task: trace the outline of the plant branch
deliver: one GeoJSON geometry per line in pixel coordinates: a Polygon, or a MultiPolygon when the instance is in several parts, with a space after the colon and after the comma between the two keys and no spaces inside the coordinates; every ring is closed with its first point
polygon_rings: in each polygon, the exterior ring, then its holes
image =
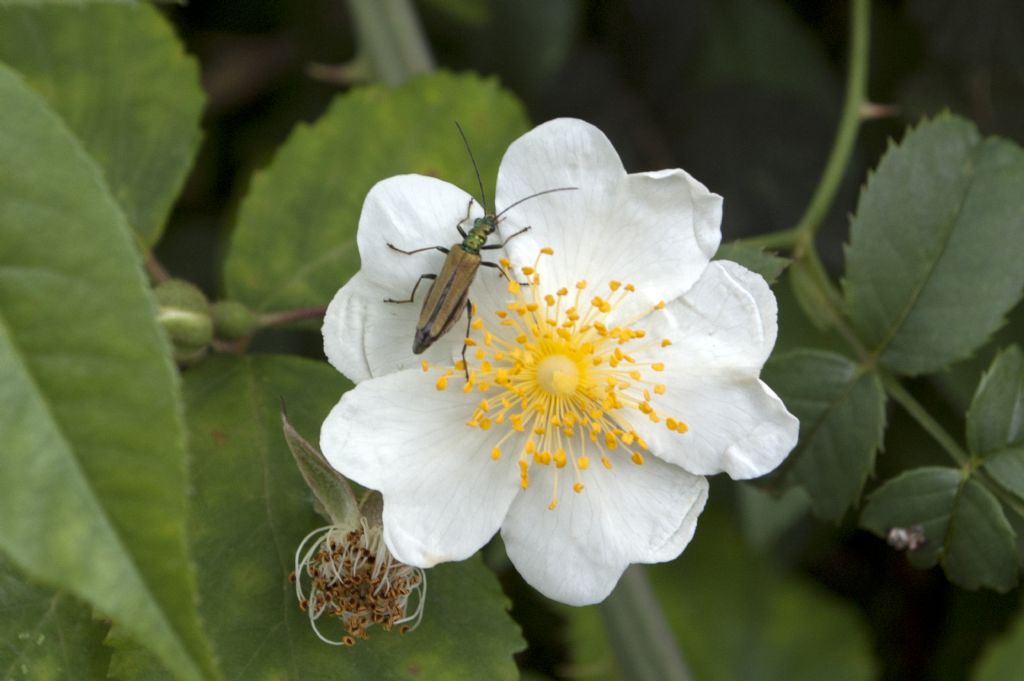
{"type": "Polygon", "coordinates": [[[144,257],[144,264],[147,272],[153,284],[159,284],[172,278],[169,273],[158,260],[152,251],[146,251],[144,257]]]}
{"type": "Polygon", "coordinates": [[[348,4],[354,20],[361,57],[365,57],[376,77],[387,85],[397,85],[415,75],[432,71],[435,67],[434,60],[411,0],[349,0],[348,4]]]}
{"type": "Polygon", "coordinates": [[[270,326],[311,319],[321,318],[326,314],[327,306],[312,306],[277,312],[264,314],[259,317],[259,327],[262,328],[270,326]]]}
{"type": "Polygon", "coordinates": [[[617,587],[600,607],[614,652],[626,678],[636,681],[690,681],[691,677],[673,634],[666,621],[660,606],[641,565],[632,565],[623,575],[617,587]]]}

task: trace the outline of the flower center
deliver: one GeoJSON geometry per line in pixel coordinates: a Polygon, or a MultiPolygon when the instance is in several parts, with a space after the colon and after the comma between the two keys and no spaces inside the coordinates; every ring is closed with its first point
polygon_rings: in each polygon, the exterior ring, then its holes
{"type": "Polygon", "coordinates": [[[537,364],[536,375],[536,381],[539,388],[550,395],[556,397],[560,396],[565,397],[574,394],[580,381],[580,371],[575,361],[567,355],[561,354],[553,354],[545,357],[537,364]]]}
{"type": "MultiPolygon", "coordinates": [[[[540,257],[554,252],[545,247],[532,267],[521,267],[529,286],[519,284],[508,260],[500,261],[509,280],[508,291],[514,296],[504,309],[495,310],[497,327],[488,327],[486,319],[475,315],[471,326],[480,337],[465,339],[473,358],[463,392],[483,394],[467,423],[468,427],[499,431],[490,454],[494,461],[502,458],[504,446],[517,453],[522,488],[529,487],[531,466],[553,466],[554,485],[550,509],[557,508],[559,472],[568,467],[574,477],[574,492],[584,490],[582,479],[594,454],[605,469],[613,469],[613,459],[624,458],[640,466],[649,447],[632,424],[636,418],[646,418],[680,434],[687,432],[686,423],[671,417],[663,418],[653,402],[668,389],[652,377],[666,368],[663,362],[649,361],[655,353],[671,344],[669,340],[652,341],[644,330],[633,326],[636,320],[613,324],[610,316],[635,289],[633,285],[611,280],[607,297],[587,294],[587,281],[575,282],[573,294],[565,287],[553,291],[543,287],[537,268],[540,257]]],[[[461,360],[437,379],[437,390],[446,390],[450,378],[464,369],[461,360]]]]}

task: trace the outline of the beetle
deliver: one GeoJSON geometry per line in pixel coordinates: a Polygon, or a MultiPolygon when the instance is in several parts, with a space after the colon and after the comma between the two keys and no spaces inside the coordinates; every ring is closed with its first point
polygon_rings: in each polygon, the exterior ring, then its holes
{"type": "MultiPolygon", "coordinates": [[[[468,297],[470,287],[480,266],[490,267],[498,270],[501,275],[508,276],[498,263],[482,260],[481,251],[502,249],[512,239],[530,230],[529,225],[514,233],[499,244],[487,244],[489,237],[497,230],[500,219],[507,211],[528,200],[548,193],[578,189],[574,187],[563,187],[544,190],[518,200],[498,213],[486,213],[486,198],[479,169],[461,126],[456,121],[456,126],[462,138],[476,173],[485,215],[474,220],[468,232],[462,226],[468,221],[474,199],[470,198],[465,215],[455,226],[463,239],[450,247],[432,246],[406,251],[389,242],[387,246],[393,250],[406,255],[435,250],[445,253],[446,257],[440,272],[420,275],[407,299],[400,300],[385,298],[386,303],[410,303],[414,301],[417,289],[424,280],[432,280],[417,323],[412,349],[414,354],[421,354],[448,331],[461,317],[464,309],[468,317],[466,337],[470,333],[473,306],[468,297]]],[[[463,367],[468,378],[468,367],[465,360],[466,343],[462,349],[463,367]]]]}

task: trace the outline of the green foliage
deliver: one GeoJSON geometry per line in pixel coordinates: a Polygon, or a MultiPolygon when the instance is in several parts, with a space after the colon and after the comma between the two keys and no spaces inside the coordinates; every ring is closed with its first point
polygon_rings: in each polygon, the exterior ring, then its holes
{"type": "Polygon", "coordinates": [[[185,54],[169,24],[156,9],[145,3],[79,7],[0,7],[0,59],[19,71],[61,117],[103,171],[112,195],[145,246],[151,246],[158,240],[173,201],[182,186],[200,140],[199,120],[204,101],[199,85],[197,64],[185,54]]]}
{"type": "Polygon", "coordinates": [[[984,457],[983,470],[991,475],[1001,485],[1012,492],[1020,499],[1024,499],[1024,356],[1018,346],[1012,346],[996,356],[988,371],[982,377],[967,415],[967,441],[972,453],[984,457]]]}
{"type": "Polygon", "coordinates": [[[1008,631],[990,645],[978,661],[971,676],[972,681],[1015,681],[1020,676],[1021,668],[1021,661],[1024,657],[1024,614],[1018,614],[1008,631]]]}
{"type": "Polygon", "coordinates": [[[1024,443],[1024,356],[1018,346],[1012,346],[998,355],[987,372],[982,377],[968,413],[967,424],[967,442],[972,452],[987,457],[1004,449],[1024,443]]]}
{"type": "Polygon", "coordinates": [[[226,286],[230,296],[260,311],[324,304],[359,267],[356,234],[363,199],[374,183],[391,175],[413,173],[436,176],[477,193],[473,168],[453,123],[460,122],[471,144],[491,200],[498,163],[507,145],[527,128],[521,105],[489,79],[441,74],[418,78],[396,89],[371,85],[343,95],[314,125],[299,127],[279,151],[271,165],[253,179],[252,189],[242,204],[225,265],[226,286]]]}
{"type": "Polygon", "coordinates": [[[917,525],[923,532],[925,544],[908,552],[909,560],[920,568],[941,564],[949,579],[967,588],[974,589],[983,586],[1000,591],[1007,591],[1016,585],[1018,568],[1014,541],[1015,535],[998,502],[982,484],[953,468],[923,467],[902,474],[886,482],[871,495],[861,517],[861,525],[883,537],[887,536],[892,528],[912,529],[917,525]]]}
{"type": "Polygon", "coordinates": [[[10,71],[0,65],[0,101],[4,102],[4,125],[0,127],[0,327],[0,439],[4,444],[4,472],[0,480],[0,547],[33,578],[68,589],[120,621],[185,679],[216,674],[201,638],[193,604],[193,584],[184,544],[185,456],[177,377],[156,320],[129,228],[91,159],[47,104],[10,71]]]}
{"type": "Polygon", "coordinates": [[[789,264],[790,260],[763,249],[740,242],[735,241],[721,245],[715,256],[715,260],[729,260],[737,263],[761,275],[770,284],[774,284],[778,278],[789,264]]]}
{"type": "Polygon", "coordinates": [[[758,85],[771,92],[790,91],[823,107],[833,106],[837,92],[832,74],[829,70],[827,57],[792,10],[783,3],[766,0],[713,0],[706,3],[706,20],[710,29],[704,36],[704,45],[697,63],[697,75],[700,80],[710,83],[732,82],[747,86],[758,85]]]}
{"type": "MultiPolygon", "coordinates": [[[[407,635],[371,628],[370,639],[350,648],[330,647],[317,639],[298,603],[288,576],[293,569],[295,550],[306,533],[326,523],[313,510],[313,501],[281,432],[280,399],[284,400],[298,432],[314,433],[347,384],[338,373],[324,363],[284,356],[252,356],[246,358],[216,357],[187,372],[184,389],[194,461],[193,480],[195,495],[189,512],[193,554],[199,566],[201,609],[215,652],[230,678],[505,679],[517,676],[511,655],[522,646],[516,626],[506,614],[507,602],[495,580],[478,559],[428,570],[427,611],[421,626],[407,635]]],[[[122,679],[158,679],[137,650],[127,649],[114,656],[122,679]]],[[[320,619],[321,631],[331,632],[332,622],[320,619]]]]}
{"type": "Polygon", "coordinates": [[[885,425],[885,395],[878,377],[845,357],[825,351],[799,350],[773,359],[764,370],[764,378],[781,396],[789,409],[800,419],[800,442],[783,465],[788,480],[803,487],[810,496],[815,513],[824,518],[838,521],[849,506],[858,500],[866,478],[873,470],[876,451],[880,446],[885,425]]]}
{"type": "Polygon", "coordinates": [[[981,139],[973,124],[948,114],[917,126],[886,153],[861,195],[851,230],[844,287],[851,319],[864,340],[883,365],[901,374],[918,374],[936,371],[978,349],[1003,322],[1004,315],[1020,299],[1024,278],[1018,246],[1024,238],[1024,151],[1010,141],[994,138],[981,139]]]}
{"type": "Polygon", "coordinates": [[[107,626],[93,619],[89,609],[66,594],[57,593],[28,583],[0,555],[0,638],[0,678],[30,681],[47,681],[54,678],[69,681],[90,681],[105,677],[110,652],[101,645],[107,626]]]}
{"type": "MultiPolygon", "coordinates": [[[[705,512],[693,542],[677,562],[647,568],[661,607],[677,638],[693,677],[702,681],[783,681],[817,680],[850,681],[875,678],[875,662],[867,629],[857,609],[802,579],[782,577],[761,554],[751,551],[734,525],[722,514],[711,508],[705,512]]],[[[598,623],[598,607],[568,610],[574,662],[581,678],[609,681],[622,678],[609,654],[610,647],[598,623]],[[593,676],[584,674],[584,669],[595,670],[593,676]]]]}

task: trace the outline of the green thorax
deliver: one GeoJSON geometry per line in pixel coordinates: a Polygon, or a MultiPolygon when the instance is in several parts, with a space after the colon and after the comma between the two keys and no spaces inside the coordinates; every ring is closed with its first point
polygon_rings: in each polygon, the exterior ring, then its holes
{"type": "Polygon", "coordinates": [[[480,250],[486,243],[489,237],[497,228],[497,220],[495,216],[487,215],[486,216],[475,219],[471,228],[465,238],[461,246],[467,252],[478,255],[480,250]]]}

